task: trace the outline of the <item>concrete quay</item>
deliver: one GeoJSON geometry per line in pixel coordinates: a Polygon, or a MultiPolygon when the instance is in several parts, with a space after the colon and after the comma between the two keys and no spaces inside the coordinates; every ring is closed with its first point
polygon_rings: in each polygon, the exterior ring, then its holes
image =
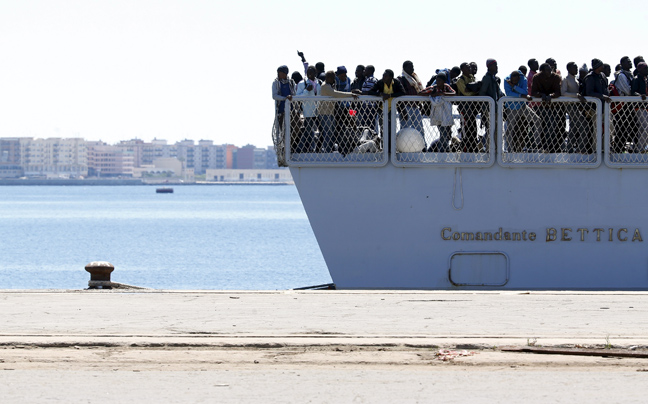
{"type": "Polygon", "coordinates": [[[3,402],[230,402],[333,403],[356,402],[528,402],[645,402],[648,386],[648,292],[586,292],[358,291],[123,291],[111,290],[59,291],[22,291],[0,290],[0,396],[3,402]],[[515,352],[512,348],[537,349],[542,348],[577,350],[574,355],[515,352]]]}

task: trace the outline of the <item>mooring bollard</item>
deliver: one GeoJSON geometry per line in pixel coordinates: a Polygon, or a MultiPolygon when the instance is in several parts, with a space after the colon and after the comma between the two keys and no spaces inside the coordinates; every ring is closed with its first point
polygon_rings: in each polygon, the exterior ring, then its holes
{"type": "Polygon", "coordinates": [[[88,289],[112,289],[111,282],[111,274],[114,270],[114,266],[110,262],[96,261],[90,263],[85,266],[85,270],[91,274],[91,278],[88,284],[88,289]]]}

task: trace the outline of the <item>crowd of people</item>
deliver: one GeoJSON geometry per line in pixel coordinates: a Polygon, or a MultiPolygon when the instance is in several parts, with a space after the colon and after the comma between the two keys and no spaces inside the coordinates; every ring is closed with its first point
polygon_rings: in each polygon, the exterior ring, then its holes
{"type": "MultiPolygon", "coordinates": [[[[438,69],[425,86],[414,70],[414,63],[408,60],[403,63],[401,76],[396,77],[392,70],[386,69],[380,79],[376,79],[374,65],[357,65],[354,80],[349,77],[345,65],[326,71],[324,62],[309,65],[302,51],[298,53],[304,68],[305,77],[295,70],[289,78],[289,69],[285,65],[279,67],[272,88],[279,130],[284,122],[285,100],[297,95],[310,97],[321,96],[356,99],[363,95],[381,96],[390,111],[393,98],[407,95],[430,96],[431,103],[399,103],[398,115],[401,128],[411,127],[423,134],[423,117],[430,117],[430,124],[439,127],[439,139],[421,151],[449,151],[452,124],[452,103],[446,96],[488,96],[496,102],[504,96],[520,98],[522,102],[507,102],[504,113],[509,139],[506,148],[512,151],[535,150],[554,153],[563,151],[585,153],[593,153],[594,118],[585,97],[594,97],[605,103],[613,101],[610,96],[638,96],[643,101],[648,95],[648,66],[641,55],[632,60],[627,56],[622,57],[612,76],[612,67],[598,59],[592,59],[590,68],[571,62],[566,64],[567,73],[563,75],[554,59],[549,57],[543,64],[533,58],[506,76],[503,83],[498,74],[498,61],[490,58],[485,63],[486,71],[481,80],[477,80],[478,65],[474,62],[465,62],[449,69],[438,69]],[[557,114],[551,99],[566,97],[579,99],[582,103],[568,103],[563,112],[557,114]]],[[[349,109],[353,101],[343,103],[303,103],[299,112],[303,117],[302,137],[293,145],[297,151],[333,151],[340,146],[342,133],[349,124],[349,109]],[[316,131],[320,136],[316,142],[316,131]]],[[[614,152],[642,152],[648,145],[648,111],[642,106],[612,103],[612,121],[624,122],[623,130],[611,128],[614,152]]],[[[476,152],[484,149],[483,137],[478,136],[478,126],[489,127],[488,119],[476,119],[481,112],[478,104],[456,103],[462,119],[461,132],[463,152],[476,152]]],[[[373,128],[382,116],[377,105],[358,103],[354,125],[364,128],[373,128]]]]}

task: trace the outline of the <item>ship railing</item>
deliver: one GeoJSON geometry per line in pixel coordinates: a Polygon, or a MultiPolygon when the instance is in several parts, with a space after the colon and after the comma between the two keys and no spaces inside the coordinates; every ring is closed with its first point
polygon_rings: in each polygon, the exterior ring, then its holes
{"type": "Polygon", "coordinates": [[[392,99],[391,116],[391,134],[391,149],[390,153],[392,164],[399,167],[434,166],[469,167],[488,167],[495,163],[494,146],[495,116],[495,103],[491,97],[445,97],[405,96],[392,99]]]}
{"type": "Polygon", "coordinates": [[[504,97],[498,101],[497,121],[498,164],[505,167],[561,167],[592,168],[600,165],[603,124],[602,102],[597,98],[587,97],[583,103],[578,98],[560,97],[544,103],[539,97],[529,101],[522,98],[504,97]]]}
{"type": "Polygon", "coordinates": [[[379,167],[387,164],[388,158],[384,134],[388,119],[387,111],[381,97],[369,96],[361,96],[357,99],[324,97],[294,96],[291,101],[286,101],[286,112],[284,116],[285,140],[285,158],[288,165],[293,167],[310,166],[348,166],[379,167]]]}
{"type": "Polygon", "coordinates": [[[640,97],[625,97],[612,97],[612,102],[608,103],[604,116],[605,146],[605,165],[614,168],[648,168],[648,101],[642,101],[640,97]]]}

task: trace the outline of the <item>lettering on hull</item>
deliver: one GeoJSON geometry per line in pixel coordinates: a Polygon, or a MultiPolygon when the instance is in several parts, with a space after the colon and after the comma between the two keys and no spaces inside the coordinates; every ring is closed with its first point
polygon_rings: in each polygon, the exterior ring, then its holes
{"type": "Polygon", "coordinates": [[[573,227],[547,228],[543,231],[528,231],[530,230],[515,231],[507,230],[501,227],[496,231],[475,231],[471,232],[454,229],[450,227],[444,227],[441,231],[441,236],[442,240],[463,242],[470,241],[499,241],[530,242],[541,241],[544,233],[544,241],[548,243],[555,242],[584,242],[588,241],[603,242],[643,242],[643,238],[639,228],[629,228],[623,227],[615,228],[591,227],[593,228],[573,227]]]}

